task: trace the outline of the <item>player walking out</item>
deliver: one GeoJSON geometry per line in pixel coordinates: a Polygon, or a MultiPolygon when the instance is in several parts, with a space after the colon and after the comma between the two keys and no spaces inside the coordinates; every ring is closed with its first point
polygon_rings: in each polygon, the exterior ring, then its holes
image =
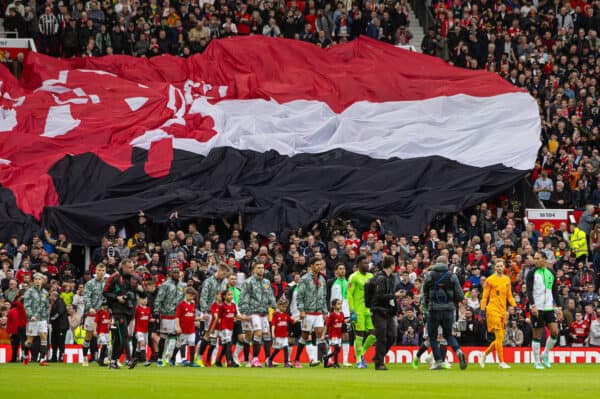
{"type": "Polygon", "coordinates": [[[26,291],[24,297],[24,306],[27,320],[26,331],[25,353],[23,359],[23,365],[29,365],[29,352],[33,341],[35,337],[39,337],[40,341],[39,366],[48,366],[46,356],[48,348],[48,325],[50,301],[49,294],[42,286],[44,278],[42,273],[35,273],[33,281],[33,286],[26,291]]]}
{"type": "Polygon", "coordinates": [[[183,292],[185,288],[184,284],[179,282],[180,272],[178,266],[171,266],[169,273],[169,277],[159,288],[157,296],[154,305],[154,310],[155,318],[160,318],[160,328],[159,328],[162,344],[159,343],[159,348],[162,352],[157,363],[159,367],[170,363],[174,367],[174,358],[176,354],[177,341],[176,324],[176,310],[178,305],[182,300],[184,295],[183,292]]]}
{"type": "Polygon", "coordinates": [[[558,287],[554,272],[547,268],[547,255],[542,252],[536,252],[534,256],[535,268],[527,274],[526,279],[527,294],[530,306],[533,331],[532,347],[534,362],[534,367],[537,369],[550,368],[549,355],[551,349],[556,345],[558,338],[558,320],[562,319],[562,310],[558,287]],[[540,340],[544,326],[548,326],[550,333],[540,360],[540,340]]]}
{"type": "Polygon", "coordinates": [[[369,268],[369,264],[366,256],[362,255],[357,258],[358,270],[350,276],[348,283],[348,302],[355,335],[355,339],[354,344],[357,368],[366,369],[367,367],[364,357],[365,352],[377,341],[374,334],[374,328],[369,308],[365,304],[365,283],[372,278],[373,274],[368,272],[369,268]]]}
{"type": "Polygon", "coordinates": [[[264,272],[264,263],[256,263],[253,268],[253,275],[242,283],[239,303],[240,305],[240,313],[245,316],[249,316],[247,321],[243,322],[243,327],[247,334],[246,337],[249,342],[251,336],[253,344],[253,356],[252,367],[262,367],[258,357],[262,343],[264,347],[267,363],[270,362],[269,356],[271,352],[271,333],[268,318],[269,307],[274,308],[277,306],[269,280],[263,278],[264,272]]]}
{"type": "Polygon", "coordinates": [[[305,344],[307,344],[307,353],[309,357],[311,367],[318,366],[320,362],[317,355],[318,352],[308,340],[310,334],[315,334],[317,346],[320,347],[321,353],[326,354],[326,344],[323,336],[324,320],[327,314],[326,289],[326,281],[320,273],[324,261],[317,258],[313,258],[310,263],[310,271],[303,276],[298,284],[297,301],[298,308],[302,322],[302,334],[298,344],[295,362],[299,362],[305,344]]]}
{"type": "Polygon", "coordinates": [[[91,347],[91,355],[92,359],[96,358],[97,341],[94,334],[95,328],[95,321],[96,311],[100,309],[103,301],[103,291],[105,284],[105,280],[106,268],[104,264],[100,263],[95,270],[95,278],[87,282],[84,287],[84,311],[85,317],[84,322],[85,338],[82,346],[83,356],[82,366],[87,367],[88,365],[88,352],[91,347]]]}
{"type": "Polygon", "coordinates": [[[482,368],[485,367],[485,357],[495,350],[499,360],[499,367],[503,369],[507,369],[511,367],[504,362],[503,345],[506,329],[507,301],[512,307],[517,306],[512,294],[511,282],[508,276],[504,275],[505,265],[503,260],[497,260],[494,266],[495,274],[489,277],[486,281],[481,302],[481,310],[486,312],[487,328],[489,332],[494,332],[495,338],[480,358],[479,363],[482,368]]]}

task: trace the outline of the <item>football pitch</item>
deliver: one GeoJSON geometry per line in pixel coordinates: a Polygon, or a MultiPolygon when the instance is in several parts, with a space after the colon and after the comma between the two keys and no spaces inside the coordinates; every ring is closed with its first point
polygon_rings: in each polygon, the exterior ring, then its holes
{"type": "Polygon", "coordinates": [[[529,365],[515,365],[511,370],[501,370],[489,364],[484,370],[471,363],[466,371],[459,370],[456,364],[452,370],[430,371],[422,364],[417,371],[406,365],[392,365],[387,372],[373,370],[308,368],[300,369],[285,369],[280,367],[272,369],[164,368],[138,366],[135,370],[110,370],[92,365],[87,369],[77,365],[53,365],[45,368],[33,364],[27,367],[20,365],[0,365],[0,398],[66,399],[75,398],[93,399],[98,398],[162,399],[173,398],[259,398],[263,399],[328,398],[332,399],[373,398],[552,398],[595,398],[600,389],[599,365],[556,365],[550,370],[535,370],[529,365]]]}

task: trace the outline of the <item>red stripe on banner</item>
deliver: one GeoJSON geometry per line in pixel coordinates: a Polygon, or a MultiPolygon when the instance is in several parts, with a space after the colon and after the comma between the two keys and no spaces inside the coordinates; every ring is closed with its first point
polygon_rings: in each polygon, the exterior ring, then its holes
{"type": "MultiPolygon", "coordinates": [[[[168,82],[180,86],[187,80],[228,87],[227,96],[211,100],[230,99],[274,99],[281,103],[302,99],[324,101],[338,114],[357,101],[377,102],[419,100],[462,94],[479,97],[525,91],[506,82],[496,74],[453,67],[438,58],[404,50],[365,37],[325,50],[311,44],[298,41],[257,36],[212,41],[205,52],[186,59],[170,56],[141,59],[127,56],[89,57],[72,60],[69,68],[104,70],[135,82],[144,83],[168,82]]],[[[33,88],[43,80],[54,79],[65,66],[66,62],[58,63],[49,57],[37,53],[28,55],[24,71],[26,87],[33,88]]]]}

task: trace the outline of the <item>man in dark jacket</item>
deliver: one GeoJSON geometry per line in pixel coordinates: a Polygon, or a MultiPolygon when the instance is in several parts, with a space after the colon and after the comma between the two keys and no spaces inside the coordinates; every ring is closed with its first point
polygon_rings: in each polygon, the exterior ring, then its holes
{"type": "Polygon", "coordinates": [[[393,256],[384,256],[382,263],[382,270],[374,278],[372,283],[375,287],[372,300],[370,304],[370,308],[376,336],[376,353],[374,359],[376,370],[387,370],[385,363],[385,357],[390,347],[396,343],[397,333],[396,316],[397,312],[396,299],[400,297],[400,292],[394,292],[394,280],[392,276],[395,266],[395,261],[393,256]]]}
{"type": "MultiPolygon", "coordinates": [[[[438,327],[441,326],[443,331],[443,336],[456,353],[459,359],[461,369],[465,369],[467,366],[465,354],[462,351],[456,339],[452,334],[452,329],[456,304],[462,301],[464,297],[458,278],[448,270],[448,260],[446,256],[439,256],[436,263],[426,277],[422,287],[421,298],[422,310],[427,316],[427,326],[429,337],[438,337],[438,327]]],[[[432,338],[430,341],[436,363],[432,367],[433,370],[441,370],[443,361],[438,341],[432,338]]]]}
{"type": "Polygon", "coordinates": [[[52,328],[51,338],[52,352],[52,356],[50,362],[61,362],[62,360],[65,349],[65,345],[66,333],[69,327],[67,311],[66,306],[63,300],[55,290],[50,296],[51,304],[50,317],[50,321],[52,328]]]}
{"type": "MultiPolygon", "coordinates": [[[[142,291],[143,289],[140,281],[133,273],[133,262],[127,259],[120,262],[120,270],[111,275],[107,281],[104,290],[104,295],[112,312],[114,323],[112,330],[112,356],[110,368],[115,369],[119,368],[117,361],[124,349],[128,349],[128,325],[134,313],[136,298],[136,290],[142,291]]],[[[130,357],[131,361],[129,368],[134,368],[137,362],[135,357],[130,357]]]]}

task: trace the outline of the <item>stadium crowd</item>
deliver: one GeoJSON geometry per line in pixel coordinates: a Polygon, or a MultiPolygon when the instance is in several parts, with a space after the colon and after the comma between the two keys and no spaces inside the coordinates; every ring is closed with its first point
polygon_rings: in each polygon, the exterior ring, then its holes
{"type": "MultiPolygon", "coordinates": [[[[543,146],[529,179],[538,198],[548,208],[586,208],[578,224],[564,225],[545,236],[523,220],[523,209],[497,199],[437,220],[421,235],[399,236],[385,227],[385,221],[373,221],[369,228],[361,229],[358,223],[339,219],[319,221],[290,233],[262,235],[244,230],[241,221],[191,221],[174,213],[168,226],[153,225],[142,212],[128,226],[108,226],[104,238],[92,255],[91,265],[70,263],[71,243],[62,232],[41,231],[28,242],[17,236],[0,246],[0,343],[25,344],[26,312],[22,300],[38,275],[48,293],[50,333],[51,359],[58,359],[65,342],[89,342],[84,325],[90,316],[83,285],[93,280],[98,266],[102,264],[107,277],[121,268],[124,260],[131,260],[141,302],[148,302],[150,311],[147,342],[153,350],[154,360],[169,347],[168,337],[160,339],[159,314],[154,318],[157,293],[170,280],[181,286],[178,300],[184,300],[184,286],[195,300],[194,338],[185,344],[212,347],[210,337],[202,338],[204,330],[211,333],[211,305],[215,298],[215,275],[221,288],[233,291],[233,302],[239,304],[238,290],[253,275],[256,264],[263,265],[275,309],[282,305],[282,312],[297,319],[291,298],[316,258],[328,283],[328,299],[336,279],[346,279],[358,269],[358,260],[366,259],[370,269],[379,269],[386,254],[395,258],[395,280],[399,345],[420,345],[423,341],[423,313],[420,304],[420,287],[436,256],[446,255],[465,292],[465,300],[460,304],[454,329],[461,345],[487,345],[486,313],[480,311],[481,290],[499,258],[505,262],[517,306],[509,308],[504,346],[530,346],[532,330],[525,275],[534,265],[534,252],[543,251],[556,274],[564,316],[560,322],[559,346],[599,346],[600,222],[595,214],[600,201],[600,150],[598,93],[600,2],[581,0],[551,1],[455,0],[432,3],[431,10],[437,23],[420,43],[423,53],[438,56],[459,67],[492,71],[532,94],[539,102],[543,146]],[[208,282],[211,290],[203,305],[201,299],[208,282]]],[[[5,6],[5,30],[36,38],[42,52],[62,57],[124,54],[147,57],[169,54],[185,56],[203,51],[210,41],[237,35],[260,34],[305,40],[325,48],[364,35],[395,44],[411,44],[407,1],[392,2],[258,1],[172,2],[151,0],[24,2],[17,0],[5,6]]],[[[100,317],[93,320],[92,355],[98,357],[93,347],[107,345],[100,317]]],[[[289,336],[301,342],[297,323],[290,323],[289,336]]],[[[354,339],[351,329],[344,329],[342,347],[354,339]]],[[[245,353],[255,337],[244,340],[236,330],[245,353]]],[[[319,345],[320,337],[310,337],[319,345]]]]}

